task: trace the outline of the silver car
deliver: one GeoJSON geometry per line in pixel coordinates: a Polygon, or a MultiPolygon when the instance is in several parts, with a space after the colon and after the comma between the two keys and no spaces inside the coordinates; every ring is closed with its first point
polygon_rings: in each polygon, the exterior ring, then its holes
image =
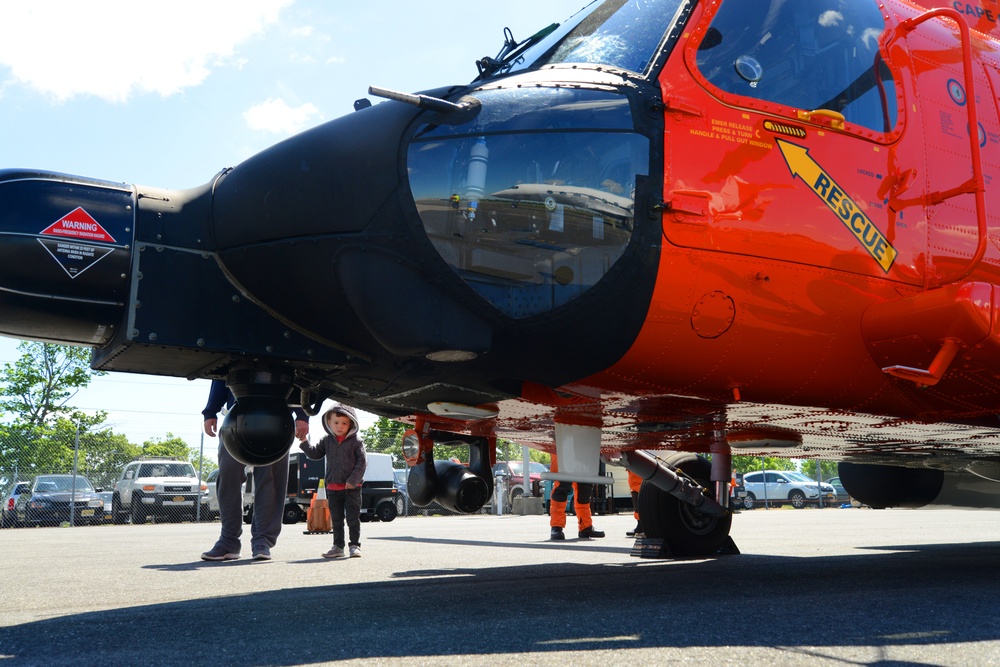
{"type": "Polygon", "coordinates": [[[0,525],[4,528],[20,526],[15,510],[15,503],[20,495],[29,491],[31,486],[30,482],[24,481],[13,484],[3,497],[2,506],[0,509],[0,525]]]}
{"type": "Polygon", "coordinates": [[[827,481],[833,487],[836,494],[836,498],[834,502],[838,505],[842,505],[846,503],[851,503],[852,499],[841,483],[839,477],[834,477],[827,481]]]}

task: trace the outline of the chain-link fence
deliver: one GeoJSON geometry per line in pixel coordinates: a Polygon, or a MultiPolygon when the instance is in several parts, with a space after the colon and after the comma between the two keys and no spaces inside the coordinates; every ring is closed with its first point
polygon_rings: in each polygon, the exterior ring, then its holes
{"type": "MultiPolygon", "coordinates": [[[[62,421],[47,427],[0,425],[0,490],[4,492],[0,514],[3,528],[43,525],[79,525],[173,521],[216,521],[219,513],[215,490],[219,440],[198,434],[184,439],[154,424],[146,432],[132,423],[125,429],[107,426],[89,427],[62,421]]],[[[497,453],[494,482],[495,494],[481,511],[485,513],[512,513],[515,498],[526,494],[547,499],[548,487],[537,475],[547,467],[533,462],[527,487],[521,473],[521,446],[505,442],[497,453]]],[[[410,503],[406,491],[406,470],[398,434],[380,436],[377,431],[364,437],[367,451],[389,456],[394,470],[395,510],[390,517],[455,513],[435,502],[425,507],[410,503]]],[[[302,488],[294,463],[289,475],[287,523],[305,521],[304,500],[313,490],[302,488]]],[[[601,491],[595,503],[596,512],[624,511],[630,500],[627,489],[616,489],[617,484],[601,491]]],[[[434,453],[437,458],[468,461],[467,452],[445,448],[434,453]]],[[[246,519],[250,521],[253,493],[245,493],[246,519]]],[[[391,513],[381,512],[383,521],[391,513]]]]}

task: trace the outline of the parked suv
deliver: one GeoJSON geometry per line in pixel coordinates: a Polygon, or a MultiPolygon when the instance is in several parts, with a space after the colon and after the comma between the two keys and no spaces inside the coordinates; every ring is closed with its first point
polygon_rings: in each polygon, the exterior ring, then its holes
{"type": "Polygon", "coordinates": [[[163,517],[173,520],[194,519],[197,503],[203,503],[202,516],[207,515],[207,485],[199,479],[193,465],[189,462],[178,459],[162,458],[145,458],[129,463],[124,467],[121,478],[115,483],[112,500],[112,515],[115,523],[126,523],[130,517],[134,524],[145,523],[148,517],[163,517]]]}
{"type": "Polygon", "coordinates": [[[836,500],[836,494],[832,486],[825,483],[821,485],[803,474],[795,471],[764,471],[744,474],[743,479],[746,492],[743,502],[744,509],[752,509],[766,503],[774,505],[789,504],[796,508],[802,508],[809,504],[817,505],[822,494],[825,506],[832,506],[836,500]]]}

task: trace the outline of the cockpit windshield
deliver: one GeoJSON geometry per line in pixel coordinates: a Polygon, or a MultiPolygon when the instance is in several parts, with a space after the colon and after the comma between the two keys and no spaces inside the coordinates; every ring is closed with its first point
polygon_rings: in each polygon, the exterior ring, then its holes
{"type": "Polygon", "coordinates": [[[507,71],[513,72],[549,64],[566,63],[592,63],[618,67],[641,74],[647,72],[679,10],[683,0],[607,0],[601,3],[595,2],[566,21],[544,39],[526,51],[510,65],[507,71]]]}

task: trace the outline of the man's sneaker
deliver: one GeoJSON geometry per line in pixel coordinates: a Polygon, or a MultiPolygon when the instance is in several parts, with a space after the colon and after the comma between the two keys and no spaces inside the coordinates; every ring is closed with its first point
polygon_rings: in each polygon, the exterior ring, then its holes
{"type": "Polygon", "coordinates": [[[361,557],[361,553],[360,546],[349,546],[349,557],[354,558],[361,557]]]}
{"type": "Polygon", "coordinates": [[[267,560],[271,560],[271,555],[268,547],[264,546],[260,546],[253,549],[253,560],[259,560],[257,561],[267,560]]]}
{"type": "Polygon", "coordinates": [[[238,552],[232,552],[220,546],[215,546],[210,550],[201,554],[201,559],[207,561],[226,561],[239,559],[242,555],[238,552]]]}
{"type": "Polygon", "coordinates": [[[597,538],[601,538],[605,537],[605,533],[602,531],[596,530],[592,525],[578,532],[579,538],[584,539],[597,538]]]}
{"type": "Polygon", "coordinates": [[[626,537],[636,537],[642,535],[642,531],[641,524],[637,522],[637,524],[635,528],[631,530],[626,532],[626,537]]]}
{"type": "Polygon", "coordinates": [[[562,527],[552,527],[550,533],[550,540],[564,540],[565,536],[562,527]]]}
{"type": "Polygon", "coordinates": [[[322,557],[331,559],[336,558],[343,558],[345,555],[344,550],[340,547],[335,546],[328,551],[322,554],[321,553],[322,557]]]}

